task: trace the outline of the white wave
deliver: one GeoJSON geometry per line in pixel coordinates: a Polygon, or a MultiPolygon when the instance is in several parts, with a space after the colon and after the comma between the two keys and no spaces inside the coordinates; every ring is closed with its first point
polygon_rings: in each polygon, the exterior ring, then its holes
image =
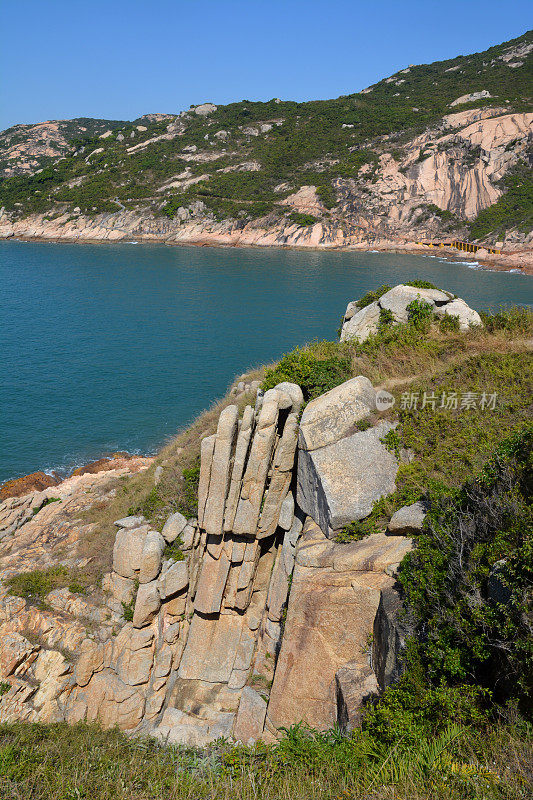
{"type": "Polygon", "coordinates": [[[480,263],[476,261],[455,261],[454,263],[467,266],[467,267],[474,268],[474,269],[480,266],[480,263]]]}
{"type": "Polygon", "coordinates": [[[522,269],[516,268],[517,269],[513,269],[509,270],[509,273],[518,274],[522,274],[522,269]]]}

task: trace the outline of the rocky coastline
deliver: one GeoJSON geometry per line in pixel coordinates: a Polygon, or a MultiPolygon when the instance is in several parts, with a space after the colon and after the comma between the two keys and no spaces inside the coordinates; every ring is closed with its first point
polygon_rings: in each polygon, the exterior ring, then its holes
{"type": "Polygon", "coordinates": [[[380,239],[370,241],[345,238],[341,243],[317,241],[312,235],[295,237],[292,232],[281,228],[279,237],[273,234],[270,242],[266,229],[262,236],[244,234],[239,236],[228,234],[213,233],[209,230],[191,235],[190,239],[184,236],[177,240],[172,236],[126,232],[119,237],[80,235],[71,231],[69,235],[59,235],[55,229],[49,236],[44,229],[37,234],[19,232],[18,228],[5,234],[0,226],[0,241],[44,242],[58,244],[105,244],[114,243],[163,244],[171,246],[260,248],[264,247],[295,250],[333,250],[338,251],[398,253],[413,255],[435,256],[444,258],[450,261],[471,262],[476,268],[500,271],[518,271],[527,275],[533,275],[533,247],[529,244],[519,245],[495,255],[485,250],[475,253],[463,252],[447,246],[428,246],[405,240],[380,239]]]}

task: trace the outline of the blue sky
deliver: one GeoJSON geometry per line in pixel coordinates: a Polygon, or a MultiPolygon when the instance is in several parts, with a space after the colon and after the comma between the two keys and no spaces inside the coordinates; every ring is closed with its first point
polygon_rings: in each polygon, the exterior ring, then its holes
{"type": "Polygon", "coordinates": [[[90,0],[3,0],[2,12],[0,130],[13,124],[81,116],[131,119],[149,112],[175,112],[204,101],[223,103],[244,99],[266,100],[275,97],[299,100],[326,98],[354,92],[408,65],[434,61],[474,52],[522,34],[531,24],[531,4],[526,0],[378,0],[306,0],[90,0]]]}

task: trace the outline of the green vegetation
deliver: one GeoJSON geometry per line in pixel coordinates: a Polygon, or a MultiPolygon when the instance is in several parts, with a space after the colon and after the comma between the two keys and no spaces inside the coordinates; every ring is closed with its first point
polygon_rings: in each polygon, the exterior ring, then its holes
{"type": "Polygon", "coordinates": [[[524,429],[499,445],[495,456],[486,462],[479,477],[469,479],[448,498],[445,491],[435,496],[422,533],[400,567],[400,582],[403,588],[407,623],[412,632],[406,658],[406,680],[415,683],[421,674],[428,686],[469,686],[471,692],[502,704],[516,702],[524,714],[531,714],[533,689],[533,641],[530,624],[533,607],[531,592],[533,572],[533,426],[530,422],[524,429]]]}
{"type": "Polygon", "coordinates": [[[136,600],[139,587],[139,581],[135,579],[134,589],[132,598],[129,603],[121,602],[123,616],[126,622],[132,622],[134,614],[136,600]]]}
{"type": "Polygon", "coordinates": [[[480,212],[470,227],[470,235],[475,240],[481,240],[490,236],[494,239],[503,237],[508,230],[515,229],[525,232],[529,232],[533,226],[533,181],[530,167],[524,163],[510,171],[501,181],[503,193],[496,203],[480,212]]]}
{"type": "Polygon", "coordinates": [[[166,489],[166,484],[164,480],[151,489],[137,504],[128,508],[128,515],[140,514],[157,524],[162,525],[171,511],[178,511],[186,517],[196,516],[198,503],[198,487],[200,472],[200,461],[197,457],[193,464],[183,470],[179,482],[179,486],[170,508],[168,504],[169,500],[166,489]]]}
{"type": "Polygon", "coordinates": [[[411,302],[407,307],[408,317],[408,322],[410,327],[421,332],[427,333],[434,317],[433,306],[426,301],[417,299],[411,302]]]}
{"type": "Polygon", "coordinates": [[[61,565],[45,569],[21,573],[7,579],[5,583],[11,594],[22,597],[38,605],[42,605],[47,594],[57,589],[67,587],[72,593],[83,593],[90,583],[82,571],[61,565]]]}
{"type": "Polygon", "coordinates": [[[41,510],[47,506],[48,505],[55,502],[61,502],[61,499],[52,497],[53,498],[46,498],[42,505],[38,508],[36,507],[32,509],[33,511],[34,517],[41,510]]]}
{"type": "Polygon", "coordinates": [[[185,560],[185,556],[182,550],[182,542],[179,538],[171,544],[167,544],[163,552],[163,560],[171,559],[176,562],[185,560]]]}
{"type": "Polygon", "coordinates": [[[79,798],[129,800],[245,800],[393,800],[527,800],[530,796],[531,728],[517,721],[488,726],[468,713],[468,697],[439,691],[426,694],[415,715],[411,709],[402,715],[398,695],[389,698],[388,715],[376,716],[371,730],[357,731],[345,738],[337,731],[317,732],[300,725],[289,729],[279,744],[268,747],[259,743],[255,747],[233,746],[222,740],[204,750],[167,747],[150,740],[127,737],[116,730],[103,731],[96,726],[55,724],[47,725],[18,723],[0,726],[0,794],[7,800],[30,797],[34,800],[71,800],[79,798]],[[399,738],[387,726],[388,718],[398,719],[397,714],[407,723],[399,738]],[[440,715],[448,720],[455,715],[457,722],[430,725],[427,721],[440,715]],[[407,725],[415,719],[418,724],[411,730],[407,725]]]}
{"type": "Polygon", "coordinates": [[[381,285],[378,289],[369,291],[358,300],[357,299],[356,306],[361,309],[380,299],[380,297],[390,290],[392,287],[388,285],[381,285]]]}
{"type": "Polygon", "coordinates": [[[439,321],[439,326],[440,330],[444,333],[449,332],[459,332],[460,328],[460,321],[458,316],[454,315],[445,314],[439,321]]]}
{"type": "Polygon", "coordinates": [[[303,213],[294,212],[289,215],[289,220],[294,223],[300,226],[305,227],[313,225],[318,221],[317,217],[312,215],[303,213]]]}
{"type": "Polygon", "coordinates": [[[414,280],[412,281],[408,281],[404,283],[404,285],[416,288],[427,289],[435,289],[439,288],[432,283],[427,281],[421,280],[414,280]]]}
{"type": "Polygon", "coordinates": [[[378,527],[373,519],[366,519],[368,520],[354,521],[344,526],[337,534],[334,540],[339,543],[345,543],[359,541],[378,531],[378,527]]]}
{"type": "Polygon", "coordinates": [[[306,402],[311,400],[351,377],[351,365],[348,353],[344,354],[342,350],[336,343],[320,342],[305,348],[298,348],[282,357],[279,363],[274,367],[266,370],[262,387],[265,391],[284,381],[296,382],[301,388],[306,402]]]}
{"type": "Polygon", "coordinates": [[[393,324],[394,320],[394,317],[392,313],[389,309],[382,308],[380,309],[378,326],[378,332],[380,332],[385,328],[393,324]]]}

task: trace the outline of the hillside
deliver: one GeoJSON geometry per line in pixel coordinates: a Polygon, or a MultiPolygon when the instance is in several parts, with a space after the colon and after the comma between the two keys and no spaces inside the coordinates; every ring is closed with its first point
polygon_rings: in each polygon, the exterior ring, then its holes
{"type": "Polygon", "coordinates": [[[480,53],[431,64],[408,67],[357,94],[304,103],[274,99],[268,102],[244,101],[218,107],[208,102],[176,115],[147,115],[131,123],[84,119],[11,128],[0,135],[0,204],[6,210],[0,220],[0,234],[55,238],[114,239],[138,237],[175,241],[336,246],[392,240],[468,238],[510,245],[527,241],[531,230],[533,198],[529,168],[532,97],[533,31],[480,53]]]}
{"type": "Polygon", "coordinates": [[[7,798],[175,798],[321,800],[423,800],[527,800],[533,787],[531,720],[532,669],[531,342],[533,313],[521,308],[481,315],[452,293],[421,281],[377,288],[347,304],[340,340],[297,347],[276,364],[239,378],[226,397],[151,459],[113,460],[104,472],[78,473],[55,486],[8,496],[0,506],[0,795],[7,798]]]}

